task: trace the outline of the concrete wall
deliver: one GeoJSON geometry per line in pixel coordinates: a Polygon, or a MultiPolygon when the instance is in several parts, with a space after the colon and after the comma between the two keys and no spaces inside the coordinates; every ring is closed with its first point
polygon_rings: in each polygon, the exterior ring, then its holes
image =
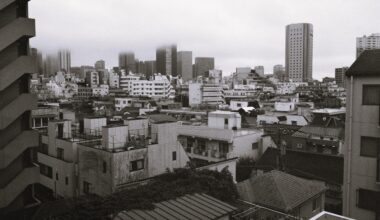
{"type": "Polygon", "coordinates": [[[293,102],[275,102],[275,110],[278,111],[287,112],[296,110],[295,109],[295,103],[293,102]]]}
{"type": "Polygon", "coordinates": [[[107,125],[107,119],[105,118],[84,118],[84,133],[90,135],[100,135],[102,131],[102,127],[107,125]]]}
{"type": "Polygon", "coordinates": [[[206,166],[204,166],[197,169],[200,170],[206,169],[211,170],[215,170],[220,172],[221,171],[225,168],[227,167],[228,171],[230,172],[234,182],[236,183],[236,165],[237,159],[231,159],[233,160],[229,160],[216,163],[206,166]]]}
{"type": "Polygon", "coordinates": [[[263,132],[256,132],[258,133],[236,137],[234,138],[233,143],[232,153],[230,154],[229,158],[236,157],[250,157],[254,159],[255,160],[258,158],[259,154],[259,147],[256,149],[252,149],[252,144],[255,143],[259,143],[260,146],[261,138],[262,134],[263,136],[263,132]]]}
{"type": "Polygon", "coordinates": [[[128,136],[128,126],[124,126],[120,125],[121,126],[117,126],[103,127],[102,134],[102,144],[103,148],[111,149],[124,147],[126,142],[127,142],[128,136]]]}
{"type": "Polygon", "coordinates": [[[189,104],[190,106],[194,106],[198,105],[202,103],[202,97],[201,84],[199,83],[190,83],[189,86],[189,104]]]}
{"type": "Polygon", "coordinates": [[[230,109],[234,111],[240,110],[239,109],[244,107],[248,107],[248,102],[246,101],[241,101],[231,100],[230,103],[230,109]],[[240,106],[237,105],[241,104],[240,105],[240,106]]]}

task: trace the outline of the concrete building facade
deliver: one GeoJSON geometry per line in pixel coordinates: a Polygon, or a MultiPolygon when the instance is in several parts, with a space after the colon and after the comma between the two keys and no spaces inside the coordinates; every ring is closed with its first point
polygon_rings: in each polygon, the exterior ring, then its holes
{"type": "Polygon", "coordinates": [[[364,35],[363,37],[357,37],[356,40],[356,57],[357,59],[364,50],[380,49],[380,33],[375,33],[377,34],[372,34],[368,36],[364,35]]]}
{"type": "Polygon", "coordinates": [[[335,71],[335,80],[336,84],[340,87],[345,88],[346,84],[345,86],[346,79],[345,78],[345,73],[348,69],[348,67],[343,67],[339,68],[336,68],[335,71]]]}
{"type": "Polygon", "coordinates": [[[175,45],[170,45],[168,46],[164,46],[157,48],[156,53],[156,64],[157,72],[163,75],[168,75],[177,76],[177,46],[175,45]]]}
{"type": "Polygon", "coordinates": [[[69,74],[70,74],[71,68],[71,52],[67,49],[63,49],[58,51],[58,67],[60,71],[64,71],[69,74]]]}
{"type": "Polygon", "coordinates": [[[209,70],[213,70],[215,67],[215,59],[212,57],[196,57],[195,60],[194,68],[195,75],[194,77],[204,76],[207,77],[207,74],[209,70]]]}

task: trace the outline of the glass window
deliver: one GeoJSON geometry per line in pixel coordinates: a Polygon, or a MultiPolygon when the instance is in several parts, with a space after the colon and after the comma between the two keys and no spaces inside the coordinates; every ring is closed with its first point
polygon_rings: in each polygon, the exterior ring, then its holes
{"type": "Polygon", "coordinates": [[[369,137],[362,136],[361,139],[360,154],[361,156],[372,157],[378,157],[379,150],[379,138],[369,137]]]}
{"type": "Polygon", "coordinates": [[[362,102],[363,105],[379,105],[380,103],[380,85],[363,85],[362,102]]]}
{"type": "Polygon", "coordinates": [[[85,194],[89,194],[90,193],[90,189],[91,185],[89,182],[83,181],[83,193],[85,194]]]}
{"type": "Polygon", "coordinates": [[[60,148],[57,148],[57,158],[63,160],[64,158],[64,149],[60,148]]]}
{"type": "Polygon", "coordinates": [[[107,171],[107,164],[104,160],[102,164],[103,173],[106,173],[107,171]]]}
{"type": "Polygon", "coordinates": [[[135,171],[139,170],[144,169],[144,159],[140,159],[140,160],[131,161],[130,166],[130,171],[135,171]]]}
{"type": "Polygon", "coordinates": [[[172,161],[176,161],[177,160],[177,156],[176,151],[173,151],[172,154],[172,161]]]}

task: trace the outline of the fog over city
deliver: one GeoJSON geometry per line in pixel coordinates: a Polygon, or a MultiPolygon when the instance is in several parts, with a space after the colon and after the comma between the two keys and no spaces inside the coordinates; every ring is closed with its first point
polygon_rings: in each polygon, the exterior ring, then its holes
{"type": "Polygon", "coordinates": [[[380,20],[378,16],[380,5],[380,0],[320,0],[316,1],[310,0],[271,0],[267,1],[247,0],[230,1],[224,0],[188,0],[184,1],[166,0],[127,0],[64,0],[34,0],[29,3],[29,16],[37,21],[36,29],[38,37],[31,40],[31,46],[37,48],[45,53],[55,53],[58,48],[69,48],[72,53],[72,66],[78,66],[88,64],[93,64],[96,60],[105,59],[107,67],[118,66],[118,53],[122,51],[133,51],[140,60],[154,59],[156,47],[168,43],[176,43],[179,50],[191,50],[195,56],[210,56],[215,57],[215,67],[223,70],[223,75],[228,75],[234,71],[236,67],[261,65],[265,66],[265,74],[272,73],[272,66],[278,64],[285,64],[285,28],[286,24],[303,22],[312,23],[314,28],[314,39],[313,78],[320,79],[325,76],[334,76],[334,67],[351,65],[355,58],[355,41],[357,37],[380,31],[380,20]]]}

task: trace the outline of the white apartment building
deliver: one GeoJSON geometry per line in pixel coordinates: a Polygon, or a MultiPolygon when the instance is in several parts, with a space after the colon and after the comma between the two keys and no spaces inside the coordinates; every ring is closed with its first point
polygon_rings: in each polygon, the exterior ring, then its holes
{"type": "Polygon", "coordinates": [[[298,23],[296,24],[291,24],[286,26],[286,61],[285,59],[286,67],[286,72],[288,76],[290,81],[295,82],[306,82],[312,80],[312,72],[313,50],[313,28],[312,24],[306,23],[298,23]]]}
{"type": "Polygon", "coordinates": [[[356,58],[358,58],[361,53],[365,50],[380,49],[380,33],[374,33],[376,34],[372,34],[369,36],[364,35],[363,37],[357,37],[356,40],[356,58]]]}
{"type": "Polygon", "coordinates": [[[98,87],[94,87],[90,88],[92,89],[92,95],[95,96],[100,97],[98,96],[102,97],[105,96],[109,94],[109,85],[99,85],[98,87]]]}
{"type": "Polygon", "coordinates": [[[201,104],[214,105],[224,104],[225,103],[224,96],[224,92],[222,86],[213,84],[189,83],[189,105],[192,106],[196,106],[201,104]]]}
{"type": "Polygon", "coordinates": [[[115,98],[115,107],[116,111],[120,111],[124,108],[126,107],[130,107],[132,106],[132,102],[133,98],[127,97],[119,97],[115,98]]]}
{"type": "Polygon", "coordinates": [[[141,76],[129,74],[129,75],[120,77],[120,86],[123,90],[128,91],[131,96],[143,96],[152,98],[157,99],[173,99],[175,96],[175,91],[170,83],[169,79],[165,76],[160,74],[156,74],[152,76],[150,80],[141,80],[141,76]]]}
{"type": "Polygon", "coordinates": [[[110,88],[119,88],[119,75],[116,73],[112,71],[110,71],[109,76],[109,83],[108,81],[110,88]]]}

